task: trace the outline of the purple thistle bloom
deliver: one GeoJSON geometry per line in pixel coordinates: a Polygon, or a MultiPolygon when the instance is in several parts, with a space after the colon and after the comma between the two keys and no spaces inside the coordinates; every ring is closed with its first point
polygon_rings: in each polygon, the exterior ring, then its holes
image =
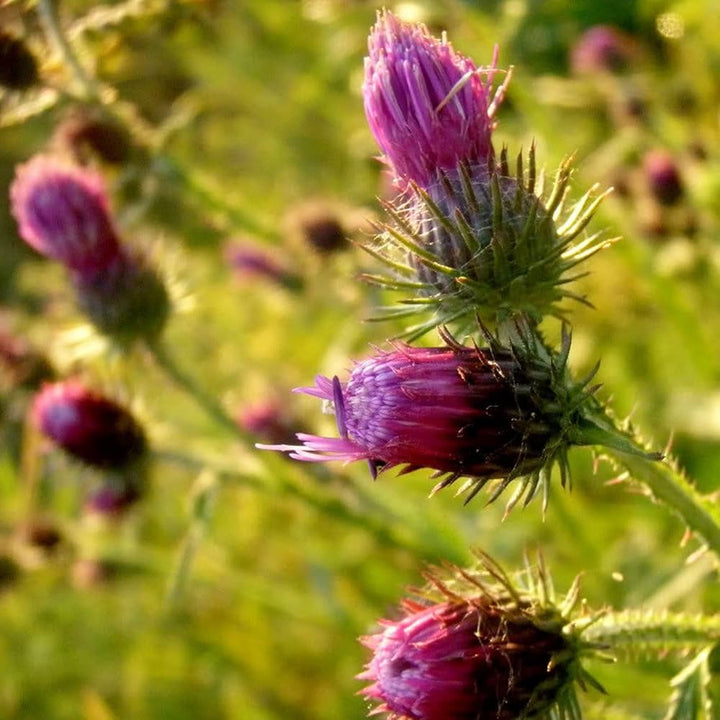
{"type": "Polygon", "coordinates": [[[564,666],[552,668],[552,659],[568,647],[562,633],[544,630],[536,626],[527,614],[494,604],[484,595],[467,600],[461,599],[428,606],[409,601],[404,602],[405,616],[397,622],[383,621],[384,630],[361,641],[375,653],[360,678],[373,683],[360,692],[368,698],[381,703],[372,713],[390,712],[390,717],[406,720],[475,720],[488,717],[497,720],[513,720],[520,717],[534,717],[551,706],[568,677],[564,666]]]}
{"type": "Polygon", "coordinates": [[[69,380],[46,385],[35,397],[31,412],[35,425],[41,432],[69,454],[91,466],[112,470],[124,470],[134,466],[145,458],[147,449],[146,437],[143,429],[129,411],[112,400],[89,389],[77,380],[69,380]]]}
{"type": "Polygon", "coordinates": [[[460,163],[485,168],[493,155],[491,139],[494,112],[503,95],[504,84],[492,98],[492,81],[497,59],[497,49],[484,80],[471,60],[455,52],[445,38],[441,40],[432,37],[424,25],[403,22],[388,11],[381,11],[369,38],[369,55],[365,60],[364,101],[366,116],[371,130],[387,162],[402,183],[413,181],[425,189],[435,180],[439,171],[454,171],[460,163]]]}
{"type": "Polygon", "coordinates": [[[542,370],[531,378],[527,370],[510,351],[464,347],[453,343],[447,347],[419,348],[401,345],[356,364],[347,383],[318,375],[315,387],[297,390],[333,403],[340,437],[334,438],[298,433],[302,445],[257,446],[289,452],[291,457],[304,461],[368,460],[374,476],[377,469],[405,465],[405,472],[424,467],[446,476],[435,488],[440,489],[463,475],[478,480],[478,491],[485,481],[494,478],[508,479],[537,471],[549,458],[548,445],[558,434],[554,417],[558,404],[548,414],[543,411],[544,398],[554,398],[549,379],[542,379],[542,370]]]}
{"type": "Polygon", "coordinates": [[[100,275],[121,256],[120,242],[111,220],[106,193],[100,176],[92,171],[81,169],[46,156],[36,156],[18,168],[10,192],[12,211],[18,223],[20,234],[27,243],[41,254],[59,261],[80,277],[86,278],[100,275]]]}
{"type": "Polygon", "coordinates": [[[573,71],[578,74],[586,74],[607,72],[612,73],[622,70],[626,66],[634,51],[632,38],[616,28],[608,25],[598,25],[590,28],[583,33],[572,48],[570,61],[573,71]]]}
{"type": "Polygon", "coordinates": [[[648,151],[643,159],[643,169],[648,187],[654,198],[663,206],[671,206],[676,204],[684,197],[684,184],[677,164],[671,153],[662,149],[648,151]]]}

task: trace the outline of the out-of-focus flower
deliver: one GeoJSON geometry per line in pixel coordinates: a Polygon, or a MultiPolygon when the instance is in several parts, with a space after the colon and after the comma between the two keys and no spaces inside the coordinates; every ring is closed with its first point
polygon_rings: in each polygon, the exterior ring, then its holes
{"type": "Polygon", "coordinates": [[[578,74],[600,73],[604,72],[613,73],[623,70],[636,52],[634,41],[630,36],[614,27],[607,25],[597,25],[588,29],[578,38],[571,51],[570,63],[573,71],[578,74]]]}
{"type": "Polygon", "coordinates": [[[494,111],[502,96],[503,86],[493,100],[492,86],[496,57],[483,75],[471,60],[455,52],[445,38],[441,40],[432,37],[424,25],[404,22],[388,11],[381,11],[369,39],[369,54],[365,61],[364,100],[366,116],[372,132],[388,163],[401,183],[413,182],[425,188],[435,181],[439,172],[455,171],[459,163],[485,168],[493,156],[491,137],[494,111]]]}
{"type": "Polygon", "coordinates": [[[0,85],[13,90],[24,90],[35,84],[38,79],[38,65],[33,53],[21,39],[4,30],[0,30],[0,85]]]}
{"type": "Polygon", "coordinates": [[[226,261],[239,279],[265,279],[292,290],[298,290],[302,283],[301,279],[283,266],[279,259],[268,249],[246,240],[235,240],[227,243],[224,252],[226,261]]]}
{"type": "Polygon", "coordinates": [[[37,156],[18,168],[10,193],[13,213],[18,223],[21,236],[39,252],[62,263],[69,271],[80,307],[99,330],[122,344],[140,338],[154,340],[162,331],[170,312],[170,301],[165,283],[160,275],[140,253],[123,246],[112,222],[108,200],[101,177],[94,171],[83,169],[50,157],[37,156]]]}
{"type": "Polygon", "coordinates": [[[111,219],[108,200],[101,177],[97,173],[79,168],[47,156],[36,156],[18,168],[10,192],[12,211],[18,223],[20,234],[27,243],[43,255],[59,261],[82,278],[97,276],[119,261],[122,253],[119,238],[111,219]]]}
{"type": "Polygon", "coordinates": [[[285,406],[278,402],[270,400],[248,405],[242,408],[237,416],[237,421],[240,427],[255,438],[263,442],[277,444],[291,443],[294,439],[298,424],[290,416],[285,406]]]}
{"type": "Polygon", "coordinates": [[[567,446],[599,442],[596,424],[603,416],[587,387],[588,379],[573,383],[564,368],[570,343],[567,337],[562,356],[548,360],[539,347],[525,346],[525,355],[498,346],[483,348],[460,346],[446,335],[447,347],[419,348],[401,345],[356,364],[346,383],[318,375],[315,386],[298,390],[333,403],[339,435],[334,438],[298,433],[301,445],[261,445],[257,447],[289,452],[292,458],[308,461],[368,461],[374,476],[378,469],[404,466],[405,473],[420,468],[432,468],[440,479],[433,493],[465,475],[471,498],[492,478],[501,481],[491,497],[495,498],[514,478],[524,478],[511,503],[524,491],[528,502],[540,485],[547,482],[549,468],[557,461],[565,479],[567,446]]]}
{"type": "Polygon", "coordinates": [[[328,202],[318,199],[306,201],[292,207],[285,218],[285,223],[289,236],[299,241],[304,247],[308,247],[321,254],[328,254],[345,249],[349,246],[348,238],[349,230],[345,212],[328,202]]]}
{"type": "Polygon", "coordinates": [[[432,590],[420,601],[408,599],[402,604],[403,616],[397,621],[383,620],[379,633],[360,639],[374,654],[359,678],[372,683],[360,692],[378,705],[371,714],[386,712],[392,718],[407,720],[475,720],[479,718],[502,720],[545,717],[553,709],[563,708],[568,714],[560,717],[574,718],[577,702],[574,692],[574,680],[593,682],[581,667],[579,660],[586,647],[568,623],[567,613],[574,597],[558,605],[535,598],[512,585],[506,575],[477,576],[458,569],[448,583],[431,574],[432,590]],[[507,584],[499,587],[498,576],[507,584]]]}
{"type": "Polygon", "coordinates": [[[643,170],[647,186],[657,202],[664,206],[671,206],[677,204],[684,196],[684,184],[677,163],[670,152],[660,149],[650,151],[643,157],[643,170]]]}
{"type": "Polygon", "coordinates": [[[109,116],[101,108],[79,107],[70,112],[56,128],[53,139],[54,143],[61,148],[70,152],[77,163],[86,164],[95,157],[109,164],[122,164],[128,160],[132,151],[131,139],[128,131],[120,122],[109,116]]]}
{"type": "Polygon", "coordinates": [[[84,507],[85,513],[107,517],[121,517],[125,512],[139,501],[141,497],[141,493],[133,477],[128,477],[121,480],[116,478],[111,479],[92,489],[85,500],[84,507]]]}
{"type": "Polygon", "coordinates": [[[139,466],[146,459],[147,441],[143,428],[129,411],[114,401],[88,388],[78,380],[68,380],[46,385],[35,397],[32,408],[32,417],[37,428],[57,445],[74,457],[91,466],[102,469],[124,471],[139,466]]]}

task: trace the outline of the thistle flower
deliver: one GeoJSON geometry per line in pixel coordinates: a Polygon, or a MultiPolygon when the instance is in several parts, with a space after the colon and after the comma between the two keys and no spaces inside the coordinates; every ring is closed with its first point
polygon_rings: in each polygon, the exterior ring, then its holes
{"type": "Polygon", "coordinates": [[[483,79],[475,64],[469,59],[455,52],[444,36],[441,40],[432,37],[424,25],[403,22],[388,11],[380,11],[369,38],[369,54],[365,61],[365,76],[363,88],[365,111],[370,128],[387,162],[401,183],[413,182],[426,189],[441,171],[454,171],[459,163],[485,168],[493,155],[491,139],[494,112],[502,97],[504,86],[493,97],[492,84],[496,60],[495,56],[483,79]]]}
{"type": "Polygon", "coordinates": [[[547,598],[535,597],[514,587],[496,566],[490,565],[491,573],[476,574],[454,569],[456,577],[443,580],[430,574],[431,589],[425,591],[421,600],[409,599],[402,604],[403,616],[397,621],[383,620],[381,632],[360,639],[374,654],[359,679],[372,681],[361,693],[370,700],[380,703],[371,713],[389,713],[389,717],[405,720],[474,720],[485,717],[500,720],[545,717],[554,709],[561,709],[563,717],[576,718],[579,714],[573,681],[593,682],[580,665],[579,660],[585,649],[565,615],[574,599],[575,589],[559,607],[547,598]]]}
{"type": "Polygon", "coordinates": [[[130,250],[122,244],[111,218],[107,196],[101,178],[97,173],[70,165],[49,157],[37,156],[18,168],[10,191],[12,210],[24,240],[43,255],[61,262],[69,271],[80,307],[100,331],[123,343],[141,337],[154,340],[164,326],[171,308],[167,290],[160,276],[139,253],[130,250]]]}
{"type": "Polygon", "coordinates": [[[524,492],[526,504],[541,486],[547,491],[550,467],[557,462],[565,485],[567,477],[567,449],[570,444],[612,443],[613,431],[599,435],[598,423],[609,429],[588,381],[572,382],[566,368],[570,339],[565,336],[562,353],[552,358],[536,339],[525,338],[522,354],[515,348],[504,348],[494,341],[486,348],[461,346],[445,333],[446,347],[419,348],[397,344],[392,351],[380,353],[355,365],[347,382],[318,375],[315,386],[298,390],[333,404],[340,438],[334,438],[298,433],[302,445],[257,445],[261,448],[288,451],[293,458],[306,461],[367,460],[374,477],[378,470],[402,465],[404,473],[420,468],[432,468],[440,478],[433,493],[466,476],[468,480],[459,491],[470,489],[468,501],[492,478],[499,481],[490,498],[495,499],[514,478],[523,478],[509,504],[514,505],[524,492]]]}
{"type": "Polygon", "coordinates": [[[60,262],[81,278],[97,276],[119,260],[122,254],[119,237],[113,225],[107,197],[101,177],[97,174],[45,156],[36,156],[18,168],[10,192],[12,212],[18,223],[20,234],[27,243],[41,254],[60,262]]]}
{"type": "Polygon", "coordinates": [[[114,401],[88,388],[78,380],[66,380],[44,386],[34,398],[31,413],[35,426],[47,437],[70,455],[92,467],[108,470],[124,471],[140,466],[147,454],[147,440],[142,427],[129,411],[114,401]]]}
{"type": "Polygon", "coordinates": [[[381,309],[377,319],[406,317],[431,310],[431,318],[408,329],[407,336],[414,339],[440,324],[469,324],[478,313],[486,324],[495,325],[522,314],[537,323],[546,314],[561,315],[558,305],[564,297],[578,297],[566,289],[570,270],[605,244],[595,236],[578,240],[601,198],[589,193],[562,217],[571,170],[569,162],[562,165],[548,194],[537,177],[534,146],[531,150],[526,174],[521,153],[515,174],[511,174],[505,149],[497,165],[491,142],[492,118],[505,90],[502,85],[491,100],[491,86],[495,60],[483,82],[472,62],[455,54],[446,41],[432,38],[424,27],[401,22],[388,13],[381,13],[370,37],[370,56],[366,59],[365,106],[371,129],[405,191],[396,203],[384,203],[390,221],[379,226],[379,237],[363,247],[391,269],[388,275],[367,274],[363,277],[370,282],[412,295],[400,305],[381,309]]]}

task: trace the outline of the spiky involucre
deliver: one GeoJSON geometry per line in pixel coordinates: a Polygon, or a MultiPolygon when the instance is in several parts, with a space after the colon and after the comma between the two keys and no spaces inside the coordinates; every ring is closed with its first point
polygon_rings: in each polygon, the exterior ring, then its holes
{"type": "Polygon", "coordinates": [[[593,188],[568,211],[563,210],[571,171],[569,161],[561,165],[551,189],[546,193],[537,178],[534,147],[530,149],[527,173],[520,154],[514,176],[509,168],[505,150],[498,165],[482,169],[461,164],[452,172],[444,172],[428,190],[414,185],[399,203],[384,205],[390,220],[378,227],[378,237],[363,247],[390,269],[389,275],[364,274],[366,281],[407,294],[398,305],[379,309],[376,319],[406,317],[422,313],[430,314],[427,319],[409,328],[404,335],[413,340],[438,325],[451,324],[465,330],[478,315],[491,327],[520,315],[536,323],[548,314],[562,317],[561,301],[566,298],[584,300],[565,287],[578,276],[571,272],[577,265],[608,243],[597,234],[578,240],[603,196],[593,188]]]}

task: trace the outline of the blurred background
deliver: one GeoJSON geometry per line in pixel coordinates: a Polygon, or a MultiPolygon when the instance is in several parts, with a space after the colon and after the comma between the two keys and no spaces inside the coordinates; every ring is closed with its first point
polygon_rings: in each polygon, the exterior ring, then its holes
{"type": "MultiPolygon", "coordinates": [[[[471,548],[482,548],[510,569],[522,567],[524,553],[541,547],[561,593],[580,571],[589,608],[639,606],[715,612],[720,600],[714,568],[674,518],[627,483],[615,484],[613,469],[586,449],[572,450],[573,491],[554,486],[545,518],[538,501],[503,518],[502,500],[488,508],[482,495],[466,506],[448,490],[428,501],[428,473],[370,478],[365,465],[308,467],[272,453],[260,454],[215,424],[141,352],[113,353],[89,331],[74,304],[62,270],[25,247],[4,198],[0,208],[0,717],[53,720],[348,719],[367,717],[356,678],[368,656],[357,640],[393,609],[430,563],[472,564],[471,548]],[[77,375],[128,405],[146,427],[154,453],[152,473],[139,498],[109,508],[89,500],[98,478],[41,441],[26,422],[27,405],[43,378],[77,375]]],[[[29,56],[5,52],[0,93],[0,186],[8,188],[17,164],[40,152],[60,153],[102,170],[123,237],[147,249],[172,279],[176,309],[165,335],[180,364],[258,442],[283,442],[299,430],[333,434],[334,422],[314,399],[289,393],[318,374],[342,374],[403,327],[365,321],[389,298],[355,278],[375,265],[353,242],[368,236],[389,188],[363,115],[361,89],[366,39],[379,5],[358,0],[135,0],[104,4],[63,0],[58,25],[110,115],[79,99],[85,92],[42,23],[42,2],[1,2],[0,31],[22,41],[29,56]]],[[[596,184],[615,188],[590,226],[620,240],[594,258],[575,289],[594,305],[567,305],[575,333],[571,363],[579,376],[600,362],[600,396],[660,451],[668,446],[704,492],[720,487],[720,144],[720,6],[710,0],[550,0],[387,2],[404,19],[422,21],[482,66],[500,46],[500,66],[515,69],[494,139],[514,155],[535,141],[540,164],[551,176],[563,157],[575,153],[574,197],[596,184]]],[[[589,718],[662,718],[678,661],[639,659],[633,665],[591,665],[610,696],[591,691],[581,699],[589,718]]],[[[556,341],[560,326],[553,320],[546,331],[556,341]]]]}

